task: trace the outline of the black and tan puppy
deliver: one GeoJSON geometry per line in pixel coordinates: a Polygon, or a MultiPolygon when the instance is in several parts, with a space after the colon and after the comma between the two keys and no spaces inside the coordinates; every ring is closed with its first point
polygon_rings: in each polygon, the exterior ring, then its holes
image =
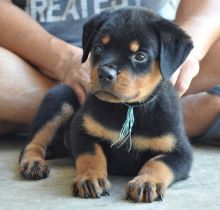
{"type": "Polygon", "coordinates": [[[109,194],[109,187],[108,174],[135,176],[127,185],[127,198],[139,202],[151,202],[157,199],[162,199],[166,190],[172,183],[187,178],[191,165],[192,159],[191,148],[185,133],[181,112],[176,92],[169,81],[170,76],[183,62],[193,47],[190,38],[174,24],[142,8],[127,8],[114,11],[106,11],[94,17],[85,24],[83,36],[83,48],[84,52],[82,62],[85,62],[91,51],[91,93],[84,104],[73,117],[74,112],[79,106],[75,95],[71,89],[64,85],[60,85],[50,90],[44,100],[34,121],[29,143],[25,146],[20,157],[20,174],[29,179],[38,179],[48,177],[48,168],[45,160],[47,148],[60,152],[59,139],[63,131],[65,134],[66,144],[76,164],[76,176],[73,186],[73,195],[86,198],[91,197],[98,197],[109,194]]]}

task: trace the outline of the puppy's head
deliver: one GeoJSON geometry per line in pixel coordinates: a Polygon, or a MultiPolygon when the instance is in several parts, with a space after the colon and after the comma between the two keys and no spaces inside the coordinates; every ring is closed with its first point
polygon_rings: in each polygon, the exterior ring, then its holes
{"type": "Polygon", "coordinates": [[[123,102],[131,103],[144,101],[153,91],[162,80],[169,80],[170,77],[186,58],[193,47],[191,40],[184,32],[173,23],[160,17],[149,11],[142,8],[127,8],[114,11],[106,11],[92,18],[84,25],[83,38],[83,53],[82,62],[86,61],[89,54],[91,51],[91,64],[92,68],[91,79],[91,91],[101,100],[118,103],[123,102]]]}

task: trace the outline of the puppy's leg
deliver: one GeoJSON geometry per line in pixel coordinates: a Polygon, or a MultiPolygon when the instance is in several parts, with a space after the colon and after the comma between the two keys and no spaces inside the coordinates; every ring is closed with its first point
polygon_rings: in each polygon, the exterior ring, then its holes
{"type": "Polygon", "coordinates": [[[131,199],[137,202],[151,202],[158,199],[162,200],[165,193],[168,187],[173,183],[180,180],[187,178],[191,165],[192,158],[191,149],[187,142],[183,143],[181,142],[182,145],[177,145],[176,149],[168,153],[154,158],[145,163],[138,175],[132,181],[128,182],[127,189],[127,199],[131,199]]]}
{"type": "Polygon", "coordinates": [[[23,149],[20,156],[19,163],[19,169],[20,173],[24,178],[29,179],[39,179],[46,178],[49,173],[48,166],[45,160],[46,151],[47,147],[51,144],[57,132],[60,127],[66,124],[73,114],[75,109],[79,106],[77,99],[74,93],[71,88],[65,85],[59,85],[49,90],[44,99],[33,122],[28,143],[26,145],[23,149]]]}
{"type": "Polygon", "coordinates": [[[93,197],[94,198],[100,198],[100,196],[110,195],[109,194],[110,183],[107,178],[107,168],[106,159],[102,149],[100,145],[96,144],[94,146],[94,153],[92,154],[81,154],[76,160],[76,177],[73,184],[73,195],[85,198],[93,197]]]}
{"type": "MultiPolygon", "coordinates": [[[[69,145],[72,152],[75,160],[76,170],[76,176],[73,183],[73,196],[78,196],[84,198],[99,198],[102,196],[109,195],[110,182],[108,181],[107,174],[107,162],[106,157],[102,148],[97,142],[97,139],[86,134],[83,129],[79,129],[75,127],[77,129],[71,128],[71,140],[69,141],[69,145]]],[[[76,123],[78,121],[75,117],[74,120],[76,119],[76,123]]]]}

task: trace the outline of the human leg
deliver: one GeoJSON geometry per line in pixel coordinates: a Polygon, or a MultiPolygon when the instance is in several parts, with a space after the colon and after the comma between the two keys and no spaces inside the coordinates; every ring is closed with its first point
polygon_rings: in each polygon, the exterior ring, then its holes
{"type": "Polygon", "coordinates": [[[182,102],[184,119],[185,123],[186,131],[189,137],[197,137],[203,135],[211,126],[214,121],[218,118],[220,111],[220,97],[217,95],[211,94],[206,92],[202,92],[200,93],[188,95],[182,98],[182,102]]]}
{"type": "Polygon", "coordinates": [[[48,89],[55,85],[55,81],[50,79],[41,73],[29,64],[13,53],[3,48],[0,48],[0,104],[0,122],[20,124],[29,124],[32,120],[40,103],[42,100],[48,89]]]}
{"type": "Polygon", "coordinates": [[[201,61],[200,66],[200,72],[198,76],[194,78],[191,85],[189,89],[186,93],[182,100],[183,111],[186,128],[187,134],[191,137],[197,137],[203,135],[212,125],[215,120],[219,117],[220,109],[220,99],[219,94],[211,94],[206,91],[215,86],[220,84],[220,40],[215,43],[208,53],[206,57],[201,61]]]}

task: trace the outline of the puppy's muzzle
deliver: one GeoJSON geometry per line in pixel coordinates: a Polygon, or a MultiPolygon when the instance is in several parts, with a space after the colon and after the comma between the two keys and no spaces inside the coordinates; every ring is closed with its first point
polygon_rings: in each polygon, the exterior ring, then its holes
{"type": "Polygon", "coordinates": [[[100,66],[99,71],[99,75],[98,73],[99,79],[100,84],[104,87],[111,85],[117,80],[118,71],[116,66],[112,64],[106,64],[102,66],[100,66]]]}

